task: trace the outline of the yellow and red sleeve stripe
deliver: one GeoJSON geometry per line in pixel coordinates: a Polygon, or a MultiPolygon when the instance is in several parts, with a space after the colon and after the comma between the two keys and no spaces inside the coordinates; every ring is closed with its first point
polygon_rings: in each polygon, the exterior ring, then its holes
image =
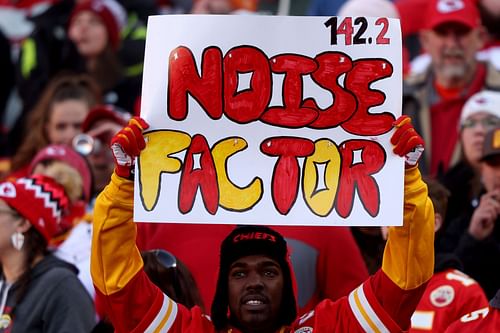
{"type": "Polygon", "coordinates": [[[135,244],[136,234],[136,226],[133,220],[133,182],[113,174],[110,183],[97,198],[94,211],[91,263],[91,272],[99,301],[104,307],[105,314],[109,317],[114,326],[116,332],[167,332],[176,318],[177,310],[177,305],[161,292],[149,279],[143,269],[143,262],[140,253],[135,244]]]}
{"type": "Polygon", "coordinates": [[[373,291],[370,279],[354,290],[349,294],[348,299],[349,306],[355,317],[358,323],[365,332],[376,333],[384,333],[401,332],[401,329],[389,314],[385,310],[378,301],[373,291]]]}

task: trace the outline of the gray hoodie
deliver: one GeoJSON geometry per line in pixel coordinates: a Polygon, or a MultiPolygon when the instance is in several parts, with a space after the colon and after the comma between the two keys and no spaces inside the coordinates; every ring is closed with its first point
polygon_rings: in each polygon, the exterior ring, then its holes
{"type": "Polygon", "coordinates": [[[14,283],[11,287],[5,283],[4,279],[0,276],[0,333],[42,333],[56,332],[87,333],[91,331],[95,324],[95,314],[92,300],[78,279],[77,270],[74,266],[49,254],[32,269],[32,279],[29,289],[20,304],[16,304],[16,290],[18,286],[14,283]]]}

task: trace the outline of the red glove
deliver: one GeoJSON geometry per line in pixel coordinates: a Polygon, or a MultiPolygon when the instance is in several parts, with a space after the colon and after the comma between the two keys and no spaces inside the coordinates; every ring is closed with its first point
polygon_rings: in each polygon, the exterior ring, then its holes
{"type": "Polygon", "coordinates": [[[424,151],[424,141],[420,135],[415,130],[411,123],[411,118],[405,115],[403,115],[396,120],[393,125],[396,129],[390,140],[393,145],[394,145],[393,152],[398,155],[405,158],[405,164],[407,168],[417,164],[424,151]]]}
{"type": "Polygon", "coordinates": [[[117,175],[126,178],[131,179],[133,175],[135,159],[145,147],[145,141],[142,132],[150,126],[141,118],[137,117],[133,117],[129,122],[128,125],[118,132],[111,140],[111,147],[115,161],[115,171],[117,175]]]}

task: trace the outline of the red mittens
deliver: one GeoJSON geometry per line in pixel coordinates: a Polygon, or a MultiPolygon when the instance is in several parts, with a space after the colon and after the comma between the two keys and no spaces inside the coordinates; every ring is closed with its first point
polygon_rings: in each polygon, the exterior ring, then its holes
{"type": "Polygon", "coordinates": [[[115,171],[118,176],[130,179],[133,175],[135,159],[145,147],[145,141],[142,132],[150,126],[141,118],[137,117],[133,117],[126,126],[111,139],[111,147],[115,161],[115,171]]]}
{"type": "Polygon", "coordinates": [[[396,129],[390,140],[394,146],[393,151],[396,154],[405,158],[406,166],[413,166],[417,164],[424,150],[424,141],[420,135],[415,130],[411,122],[411,118],[405,115],[403,115],[396,120],[393,124],[396,129]]]}

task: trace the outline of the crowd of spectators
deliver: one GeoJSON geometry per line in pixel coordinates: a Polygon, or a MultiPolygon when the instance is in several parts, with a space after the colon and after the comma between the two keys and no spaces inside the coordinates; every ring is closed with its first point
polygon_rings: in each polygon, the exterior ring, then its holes
{"type": "MultiPolygon", "coordinates": [[[[0,304],[0,332],[14,332],[24,320],[26,303],[31,299],[29,273],[45,270],[44,265],[63,267],[68,287],[81,283],[72,293],[59,293],[57,298],[72,298],[82,315],[76,332],[89,332],[88,327],[96,325],[94,332],[112,331],[106,322],[107,314],[94,309],[95,317],[89,316],[90,300],[96,297],[90,276],[90,263],[93,203],[109,181],[115,164],[109,147],[112,137],[125,126],[131,117],[139,115],[147,19],[150,14],[280,14],[291,2],[280,0],[0,0],[0,180],[16,184],[16,180],[45,175],[54,179],[65,188],[69,209],[57,233],[39,235],[37,222],[31,220],[16,229],[16,236],[26,234],[25,244],[35,244],[20,251],[13,237],[11,247],[0,242],[0,298],[9,300],[0,304]],[[13,275],[7,254],[22,264],[13,275]]],[[[303,15],[382,16],[400,19],[403,39],[403,114],[409,115],[427,145],[419,167],[426,180],[436,213],[435,258],[435,275],[428,285],[412,321],[412,332],[444,332],[461,326],[451,323],[472,312],[479,318],[492,318],[498,311],[500,295],[500,129],[500,2],[494,0],[308,0],[303,15]]],[[[345,296],[381,267],[386,230],[374,228],[276,227],[285,238],[292,253],[291,260],[298,286],[297,302],[299,314],[309,311],[324,298],[336,300],[345,296]]],[[[217,275],[219,245],[235,225],[155,224],[139,223],[137,244],[156,284],[162,285],[161,276],[170,282],[162,289],[178,298],[178,302],[209,307],[214,297],[217,275]],[[189,281],[195,281],[200,291],[190,290],[189,281]],[[179,269],[181,273],[170,274],[171,269],[179,269]]],[[[9,202],[0,201],[2,219],[9,202]]],[[[32,325],[47,318],[30,318],[32,325]]]]}

